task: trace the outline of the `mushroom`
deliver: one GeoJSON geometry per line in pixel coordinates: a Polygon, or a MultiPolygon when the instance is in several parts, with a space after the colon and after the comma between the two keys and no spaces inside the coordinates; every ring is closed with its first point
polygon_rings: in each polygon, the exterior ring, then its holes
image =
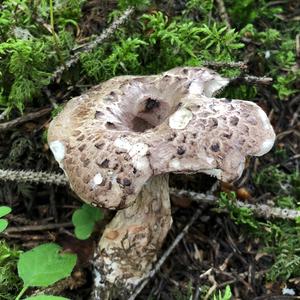
{"type": "Polygon", "coordinates": [[[95,285],[95,298],[100,299],[115,295],[126,298],[135,286],[139,284],[151,267],[172,223],[169,195],[168,173],[192,173],[201,172],[214,176],[223,181],[233,181],[241,176],[247,156],[261,156],[272,148],[275,138],[273,129],[265,112],[257,105],[249,101],[233,100],[213,97],[214,95],[228,84],[229,80],[206,68],[183,67],[173,69],[162,74],[149,76],[122,76],[113,78],[91,89],[84,94],[69,101],[59,115],[51,122],[48,133],[48,141],[53,154],[68,178],[71,187],[83,201],[95,206],[118,210],[114,218],[107,226],[99,242],[94,259],[95,285]]]}

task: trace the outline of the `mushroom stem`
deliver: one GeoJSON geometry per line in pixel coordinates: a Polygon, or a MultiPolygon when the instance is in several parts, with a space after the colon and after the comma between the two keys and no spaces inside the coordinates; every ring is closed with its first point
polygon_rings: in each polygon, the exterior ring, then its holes
{"type": "Polygon", "coordinates": [[[95,266],[95,278],[94,299],[111,299],[115,297],[127,299],[130,294],[133,290],[150,270],[160,248],[171,226],[172,222],[169,193],[168,175],[160,175],[152,177],[142,189],[133,205],[118,212],[106,228],[98,245],[95,255],[94,268],[95,266]]]}

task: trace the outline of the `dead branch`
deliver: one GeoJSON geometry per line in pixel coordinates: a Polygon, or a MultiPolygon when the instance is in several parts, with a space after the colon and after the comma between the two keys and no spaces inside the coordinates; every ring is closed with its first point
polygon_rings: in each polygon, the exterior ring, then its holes
{"type": "Polygon", "coordinates": [[[106,29],[102,32],[102,34],[92,41],[77,49],[81,49],[76,52],[65,64],[57,68],[52,75],[51,79],[52,83],[54,81],[59,81],[64,71],[68,69],[78,62],[80,58],[81,53],[88,52],[92,50],[106,39],[110,37],[129,17],[134,11],[135,10],[131,7],[130,7],[117,19],[106,29]]]}
{"type": "Polygon", "coordinates": [[[247,83],[252,84],[259,84],[268,85],[272,83],[273,81],[274,80],[270,77],[264,77],[266,76],[260,77],[247,75],[245,76],[241,76],[233,78],[230,79],[230,83],[233,84],[247,83]]]}
{"type": "Polygon", "coordinates": [[[226,8],[223,0],[216,0],[221,20],[222,20],[230,30],[231,27],[230,20],[226,10],[226,8]]]}
{"type": "MultiPolygon", "coordinates": [[[[30,183],[39,184],[37,183],[60,185],[68,185],[68,181],[65,175],[63,174],[44,172],[26,171],[6,170],[0,169],[0,180],[5,181],[12,181],[26,183],[30,183]]],[[[248,208],[253,211],[256,216],[261,217],[266,219],[275,218],[287,219],[294,220],[295,218],[300,217],[300,211],[289,209],[283,209],[278,207],[274,207],[264,204],[252,204],[244,202],[237,200],[236,203],[237,206],[243,208],[248,208]]],[[[192,191],[183,190],[172,188],[170,190],[170,194],[174,196],[179,196],[186,197],[200,204],[216,205],[218,201],[218,197],[210,194],[199,193],[192,191]]]]}
{"type": "Polygon", "coordinates": [[[0,115],[0,121],[4,120],[7,116],[9,113],[10,109],[8,108],[6,108],[0,115]]]}
{"type": "Polygon", "coordinates": [[[0,169],[0,180],[5,181],[13,181],[19,183],[29,183],[40,184],[38,183],[46,184],[63,185],[67,185],[68,181],[65,175],[63,174],[44,172],[29,171],[4,169],[0,169]]]}
{"type": "MultiPolygon", "coordinates": [[[[300,211],[289,209],[284,209],[277,207],[272,207],[268,205],[264,204],[252,204],[244,202],[237,200],[236,205],[241,208],[249,208],[256,216],[265,218],[266,219],[275,218],[288,219],[292,220],[300,216],[300,211]]],[[[192,191],[182,190],[171,188],[170,190],[170,194],[176,196],[181,196],[186,197],[201,204],[205,203],[211,205],[216,205],[218,201],[217,197],[213,195],[209,195],[201,193],[197,193],[192,191]]]]}
{"type": "Polygon", "coordinates": [[[14,227],[10,227],[5,230],[5,232],[6,234],[23,232],[34,231],[44,231],[69,227],[73,227],[74,225],[70,222],[67,222],[63,223],[45,224],[35,225],[31,225],[14,227]]]}
{"type": "Polygon", "coordinates": [[[52,108],[45,108],[38,111],[26,114],[13,120],[3,123],[0,124],[0,132],[6,131],[11,129],[24,123],[30,121],[40,118],[50,113],[51,109],[52,108]]]}
{"type": "Polygon", "coordinates": [[[35,291],[30,295],[32,296],[45,295],[49,294],[52,295],[61,295],[64,291],[69,289],[73,290],[78,288],[85,284],[86,282],[86,276],[82,271],[78,270],[74,272],[73,272],[71,276],[65,279],[61,280],[53,285],[49,287],[44,288],[40,288],[35,291]]]}
{"type": "Polygon", "coordinates": [[[234,68],[247,69],[248,67],[247,63],[245,62],[240,61],[236,62],[221,62],[207,61],[206,63],[205,61],[203,65],[206,67],[220,68],[227,67],[234,68]]]}

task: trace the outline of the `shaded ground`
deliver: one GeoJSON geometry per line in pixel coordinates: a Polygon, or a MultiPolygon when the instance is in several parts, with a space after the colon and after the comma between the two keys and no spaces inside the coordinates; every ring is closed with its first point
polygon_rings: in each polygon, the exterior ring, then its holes
{"type": "MultiPolygon", "coordinates": [[[[234,299],[292,299],[293,297],[282,296],[282,288],[287,286],[300,295],[300,279],[292,276],[287,280],[266,281],[265,275],[274,263],[274,256],[261,251],[265,246],[264,242],[246,226],[235,224],[226,213],[219,213],[212,206],[200,205],[180,197],[173,200],[173,225],[161,253],[162,254],[182,230],[194,213],[196,208],[201,208],[202,214],[165,262],[161,269],[140,294],[138,299],[204,299],[212,286],[212,292],[230,285],[234,299]]],[[[79,263],[72,279],[56,289],[72,299],[87,299],[91,289],[92,279],[89,261],[93,252],[96,235],[86,241],[79,241],[75,239],[70,221],[73,210],[81,205],[72,191],[66,188],[52,186],[6,183],[1,186],[0,195],[3,203],[13,207],[13,215],[9,216],[10,230],[1,236],[11,244],[17,244],[23,249],[28,249],[41,243],[52,241],[59,243],[66,249],[79,253],[79,263]],[[34,226],[24,230],[23,226],[34,226]]],[[[299,171],[300,135],[300,98],[299,94],[285,102],[275,99],[270,86],[259,85],[259,97],[254,99],[268,114],[278,136],[274,150],[266,156],[249,161],[247,168],[240,180],[232,186],[221,185],[215,193],[222,191],[240,191],[243,187],[250,195],[239,194],[241,200],[248,200],[252,203],[266,203],[275,202],[276,190],[269,191],[268,186],[256,184],[255,179],[261,169],[274,165],[280,170],[289,174],[299,171]]],[[[2,168],[25,169],[41,169],[58,172],[58,167],[52,158],[42,133],[52,118],[47,114],[46,116],[26,122],[16,129],[0,132],[0,156],[2,168]]],[[[105,1],[100,5],[95,1],[91,1],[85,6],[82,27],[82,37],[98,32],[106,26],[105,20],[108,14],[115,6],[114,2],[105,1]]],[[[171,179],[171,186],[207,193],[215,181],[207,176],[198,175],[183,177],[174,174],[171,179]]],[[[263,75],[263,70],[258,70],[256,57],[251,55],[253,44],[248,42],[246,52],[249,57],[249,73],[255,75],[263,75]]],[[[183,5],[179,0],[173,6],[169,3],[164,6],[166,10],[173,14],[182,9],[183,5]]],[[[106,217],[99,225],[98,232],[102,231],[112,214],[106,211],[106,217]]],[[[69,91],[62,89],[63,98],[67,99],[70,95],[69,91]]],[[[76,94],[78,86],[70,92],[76,94]]],[[[57,89],[56,85],[50,88],[57,89]]]]}

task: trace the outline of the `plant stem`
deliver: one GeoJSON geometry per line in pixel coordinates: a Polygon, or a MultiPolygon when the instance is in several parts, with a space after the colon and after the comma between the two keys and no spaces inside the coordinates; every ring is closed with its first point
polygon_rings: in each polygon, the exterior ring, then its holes
{"type": "Polygon", "coordinates": [[[64,61],[60,52],[59,45],[59,40],[55,32],[54,23],[54,15],[53,4],[53,0],[49,0],[50,16],[50,23],[51,31],[53,38],[55,46],[55,50],[59,59],[62,65],[63,64],[64,66],[64,61]]]}
{"type": "Polygon", "coordinates": [[[54,30],[54,21],[53,6],[53,0],[49,0],[50,12],[50,22],[52,34],[53,34],[54,30]]]}
{"type": "Polygon", "coordinates": [[[20,292],[15,299],[16,300],[20,300],[23,294],[25,293],[29,286],[23,286],[22,290],[20,292]]]}

